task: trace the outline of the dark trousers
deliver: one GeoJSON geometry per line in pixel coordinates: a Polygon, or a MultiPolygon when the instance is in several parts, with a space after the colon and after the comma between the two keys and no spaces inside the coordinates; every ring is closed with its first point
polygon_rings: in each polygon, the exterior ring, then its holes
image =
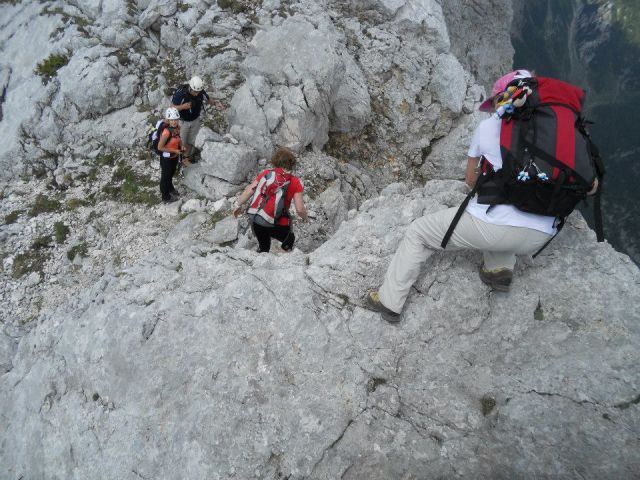
{"type": "Polygon", "coordinates": [[[252,229],[259,243],[259,252],[270,252],[271,238],[274,238],[282,243],[281,248],[286,251],[291,250],[295,240],[295,236],[290,226],[283,226],[279,225],[271,227],[265,227],[252,223],[252,229]]]}
{"type": "Polygon", "coordinates": [[[160,159],[161,173],[160,186],[160,190],[163,200],[169,200],[171,192],[175,191],[172,181],[174,175],[177,167],[178,162],[178,158],[167,158],[161,156],[160,159]]]}

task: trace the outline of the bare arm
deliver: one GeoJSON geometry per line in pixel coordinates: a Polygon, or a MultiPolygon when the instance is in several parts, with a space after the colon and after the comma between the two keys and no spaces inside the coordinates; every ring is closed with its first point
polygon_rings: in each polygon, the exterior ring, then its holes
{"type": "Polygon", "coordinates": [[[227,108],[221,102],[215,99],[213,99],[210,97],[209,96],[208,103],[208,104],[215,107],[216,109],[221,110],[227,108]]]}
{"type": "Polygon", "coordinates": [[[468,160],[465,175],[465,182],[470,188],[474,187],[480,172],[479,171],[479,165],[480,157],[468,157],[468,160]]]}
{"type": "Polygon", "coordinates": [[[304,221],[308,221],[308,217],[303,198],[303,192],[298,192],[294,194],[293,199],[296,211],[296,212],[304,221]]]}
{"type": "Polygon", "coordinates": [[[234,217],[238,217],[239,216],[242,205],[250,198],[258,184],[258,180],[256,178],[252,183],[248,185],[238,198],[237,205],[232,212],[234,217]]]}
{"type": "Polygon", "coordinates": [[[191,102],[186,102],[188,103],[185,103],[178,105],[171,103],[171,107],[175,108],[180,111],[190,109],[192,105],[191,102]]]}

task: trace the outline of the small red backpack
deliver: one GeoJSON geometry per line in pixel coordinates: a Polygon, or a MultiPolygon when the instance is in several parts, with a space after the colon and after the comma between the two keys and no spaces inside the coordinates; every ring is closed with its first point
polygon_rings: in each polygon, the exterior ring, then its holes
{"type": "Polygon", "coordinates": [[[259,181],[250,201],[247,213],[253,216],[253,222],[259,225],[264,226],[272,227],[277,224],[279,219],[284,216],[288,216],[285,206],[285,200],[288,188],[291,181],[291,175],[285,172],[280,168],[276,168],[268,171],[259,181]]]}

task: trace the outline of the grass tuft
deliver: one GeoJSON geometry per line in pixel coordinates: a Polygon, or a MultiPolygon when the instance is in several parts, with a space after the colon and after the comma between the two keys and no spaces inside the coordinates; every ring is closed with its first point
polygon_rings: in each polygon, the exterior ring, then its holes
{"type": "Polygon", "coordinates": [[[57,73],[57,71],[68,63],[69,59],[68,55],[61,55],[51,54],[50,56],[37,65],[35,73],[42,77],[43,84],[47,84],[57,73]]]}
{"type": "Polygon", "coordinates": [[[61,205],[60,202],[54,199],[51,199],[46,196],[42,194],[38,194],[31,208],[28,212],[29,217],[36,217],[42,213],[59,211],[61,205]]]}
{"type": "Polygon", "coordinates": [[[68,236],[70,229],[63,222],[59,221],[54,224],[54,232],[56,243],[60,244],[64,242],[68,236]]]}
{"type": "Polygon", "coordinates": [[[6,225],[12,224],[16,222],[18,218],[23,212],[22,210],[14,210],[5,216],[4,221],[6,225]]]}
{"type": "Polygon", "coordinates": [[[70,248],[67,252],[67,258],[72,262],[78,255],[82,258],[88,257],[88,244],[85,242],[83,242],[70,248]]]}

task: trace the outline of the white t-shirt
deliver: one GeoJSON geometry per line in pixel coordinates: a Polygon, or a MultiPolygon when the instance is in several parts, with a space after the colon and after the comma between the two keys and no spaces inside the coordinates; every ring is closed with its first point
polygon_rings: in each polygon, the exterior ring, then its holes
{"type": "MultiPolygon", "coordinates": [[[[473,216],[485,222],[497,225],[504,225],[529,228],[553,235],[557,232],[554,227],[555,217],[546,216],[524,212],[511,205],[496,205],[487,213],[489,205],[477,204],[477,197],[473,197],[465,210],[473,216]]],[[[500,132],[502,120],[495,115],[482,121],[475,130],[468,153],[468,157],[479,157],[484,156],[493,166],[496,171],[502,168],[502,160],[500,148],[500,132]]]]}

